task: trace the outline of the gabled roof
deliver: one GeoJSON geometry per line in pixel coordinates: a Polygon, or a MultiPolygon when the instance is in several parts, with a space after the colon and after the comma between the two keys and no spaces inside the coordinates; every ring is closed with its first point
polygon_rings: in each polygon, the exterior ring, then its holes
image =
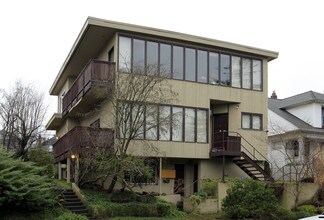
{"type": "Polygon", "coordinates": [[[303,93],[293,96],[280,100],[280,104],[279,108],[284,109],[286,109],[294,107],[301,105],[312,103],[323,103],[324,105],[324,94],[318,93],[313,91],[310,91],[303,93]]]}
{"type": "Polygon", "coordinates": [[[268,109],[270,110],[276,114],[294,125],[300,130],[308,131],[313,132],[320,132],[320,133],[324,132],[324,129],[320,128],[314,127],[301,119],[292,114],[287,111],[287,109],[294,107],[311,103],[323,103],[324,105],[324,94],[318,93],[313,91],[309,91],[304,93],[303,93],[283,99],[269,98],[268,101],[268,109]]]}
{"type": "Polygon", "coordinates": [[[285,99],[275,99],[269,98],[268,101],[268,108],[275,113],[284,119],[288,121],[297,127],[301,129],[314,129],[314,127],[302,120],[290,113],[284,109],[281,108],[281,106],[285,103],[285,99]]]}

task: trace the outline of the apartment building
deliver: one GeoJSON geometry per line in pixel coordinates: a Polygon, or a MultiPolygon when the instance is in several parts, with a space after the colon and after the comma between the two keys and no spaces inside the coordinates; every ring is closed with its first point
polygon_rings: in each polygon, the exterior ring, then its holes
{"type": "MultiPolygon", "coordinates": [[[[84,25],[71,50],[61,68],[50,90],[50,94],[58,97],[58,108],[47,124],[47,129],[56,131],[57,141],[54,145],[55,160],[59,168],[59,177],[70,181],[73,168],[71,164],[72,148],[82,161],[82,153],[95,147],[89,138],[96,139],[96,147],[112,147],[118,137],[114,123],[104,123],[108,121],[115,121],[107,105],[95,105],[104,100],[95,95],[103,86],[114,86],[116,74],[133,74],[125,72],[125,67],[145,66],[151,63],[162,66],[168,75],[168,81],[178,96],[177,100],[170,103],[157,104],[157,108],[169,114],[178,112],[182,115],[178,126],[169,126],[165,135],[160,134],[158,124],[154,137],[146,139],[159,151],[148,151],[142,147],[139,140],[134,141],[134,146],[129,153],[158,159],[159,164],[156,168],[156,180],[138,190],[153,191],[163,194],[177,193],[188,196],[201,188],[199,180],[211,178],[238,177],[242,178],[249,177],[268,180],[266,157],[268,153],[267,141],[268,79],[268,62],[277,58],[277,52],[186,34],[89,17],[84,25]],[[99,106],[98,113],[81,117],[99,106]]],[[[144,138],[149,136],[148,131],[144,131],[144,138]]]]}
{"type": "Polygon", "coordinates": [[[269,131],[269,159],[273,165],[273,175],[274,179],[291,181],[317,178],[323,174],[322,166],[323,154],[322,149],[324,145],[324,94],[318,93],[313,91],[309,91],[279,100],[275,91],[269,99],[268,123],[269,131]]]}

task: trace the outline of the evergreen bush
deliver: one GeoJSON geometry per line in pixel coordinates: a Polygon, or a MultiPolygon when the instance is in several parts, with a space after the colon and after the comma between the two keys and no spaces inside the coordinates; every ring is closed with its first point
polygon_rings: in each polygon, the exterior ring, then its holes
{"type": "Polygon", "coordinates": [[[222,203],[222,207],[225,212],[230,218],[239,219],[245,218],[262,219],[269,219],[275,213],[278,208],[278,203],[277,199],[273,193],[273,190],[271,189],[262,182],[249,179],[245,180],[236,180],[231,187],[227,192],[227,195],[224,199],[222,203]]]}
{"type": "Polygon", "coordinates": [[[46,175],[42,176],[44,169],[36,166],[30,162],[26,162],[20,159],[15,158],[13,154],[0,147],[0,209],[15,208],[22,208],[28,210],[38,209],[56,205],[59,200],[58,198],[60,193],[55,186],[52,180],[46,175]]]}

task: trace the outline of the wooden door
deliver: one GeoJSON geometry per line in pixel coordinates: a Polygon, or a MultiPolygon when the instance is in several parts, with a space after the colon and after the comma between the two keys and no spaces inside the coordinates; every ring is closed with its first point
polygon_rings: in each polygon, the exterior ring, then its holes
{"type": "Polygon", "coordinates": [[[226,150],[227,146],[226,147],[226,142],[228,135],[228,114],[226,113],[224,114],[217,114],[213,115],[213,148],[222,150],[224,146],[225,150],[226,150]]]}

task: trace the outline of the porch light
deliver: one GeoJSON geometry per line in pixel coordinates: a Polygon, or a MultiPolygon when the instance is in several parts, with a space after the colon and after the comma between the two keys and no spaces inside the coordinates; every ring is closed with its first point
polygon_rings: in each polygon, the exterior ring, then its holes
{"type": "Polygon", "coordinates": [[[77,155],[73,154],[71,155],[71,159],[75,159],[77,157],[75,156],[77,155]]]}

